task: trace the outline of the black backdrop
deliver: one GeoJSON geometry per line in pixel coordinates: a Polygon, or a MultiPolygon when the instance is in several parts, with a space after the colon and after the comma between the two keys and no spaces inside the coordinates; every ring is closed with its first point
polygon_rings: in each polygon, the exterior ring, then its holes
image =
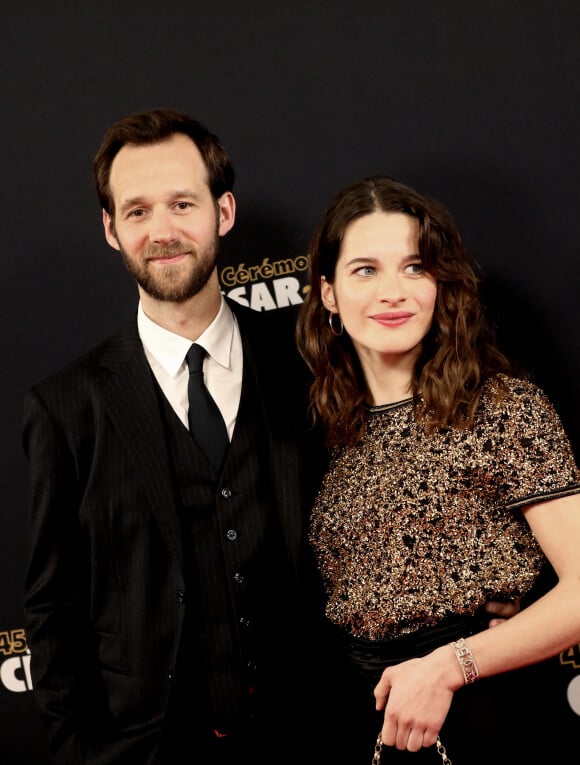
{"type": "MultiPolygon", "coordinates": [[[[43,763],[40,730],[29,687],[21,608],[25,550],[26,472],[20,445],[20,417],[24,390],[29,384],[67,362],[112,331],[135,308],[136,292],[116,253],[104,241],[91,175],[91,159],[108,124],[134,110],[166,105],[193,113],[221,137],[237,165],[238,224],[224,243],[220,273],[225,291],[261,310],[283,310],[299,301],[305,280],[304,255],[310,232],[332,193],[345,183],[369,173],[387,172],[442,200],[454,214],[467,245],[484,270],[487,298],[505,348],[527,367],[556,403],[578,453],[580,446],[580,404],[576,391],[580,371],[578,242],[580,5],[577,0],[432,0],[326,0],[194,2],[39,0],[0,1],[2,311],[4,347],[1,377],[3,439],[1,455],[0,558],[0,763],[43,763]]],[[[580,645],[549,663],[544,686],[536,689],[538,704],[545,705],[548,735],[570,751],[565,762],[577,762],[580,739],[580,645]]]]}

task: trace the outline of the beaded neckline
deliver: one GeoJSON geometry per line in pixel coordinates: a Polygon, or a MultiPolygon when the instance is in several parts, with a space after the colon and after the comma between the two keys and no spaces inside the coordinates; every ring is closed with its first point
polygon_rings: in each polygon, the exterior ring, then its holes
{"type": "Polygon", "coordinates": [[[366,405],[367,413],[372,414],[387,411],[407,405],[413,402],[414,398],[409,396],[408,398],[395,402],[387,404],[379,405],[366,405]]]}

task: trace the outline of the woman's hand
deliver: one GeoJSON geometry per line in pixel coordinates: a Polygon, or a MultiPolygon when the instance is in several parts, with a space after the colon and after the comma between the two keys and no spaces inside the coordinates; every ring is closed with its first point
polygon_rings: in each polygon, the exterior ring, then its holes
{"type": "Polygon", "coordinates": [[[435,744],[440,730],[447,716],[455,690],[464,684],[464,679],[456,658],[450,646],[446,645],[419,659],[412,659],[385,669],[374,691],[377,710],[385,709],[382,739],[385,745],[413,752],[435,744]]]}

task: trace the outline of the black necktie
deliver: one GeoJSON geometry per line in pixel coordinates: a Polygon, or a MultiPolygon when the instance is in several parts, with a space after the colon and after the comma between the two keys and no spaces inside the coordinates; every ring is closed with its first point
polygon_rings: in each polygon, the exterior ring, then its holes
{"type": "Polygon", "coordinates": [[[197,444],[201,447],[209,461],[218,473],[221,467],[229,441],[226,427],[222,415],[204,383],[202,368],[203,360],[206,354],[205,348],[193,343],[185,358],[189,368],[188,394],[189,402],[188,420],[190,432],[197,444]]]}

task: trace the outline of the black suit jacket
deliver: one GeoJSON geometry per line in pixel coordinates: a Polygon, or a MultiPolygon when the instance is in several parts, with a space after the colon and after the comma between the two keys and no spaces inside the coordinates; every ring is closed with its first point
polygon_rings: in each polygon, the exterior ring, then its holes
{"type": "MultiPolygon", "coordinates": [[[[177,658],[183,615],[179,600],[183,585],[183,550],[155,384],[133,319],[124,329],[73,364],[30,389],[25,399],[23,445],[29,461],[31,482],[30,555],[26,581],[25,608],[34,690],[49,728],[50,747],[58,763],[149,762],[156,745],[169,698],[170,678],[177,658]]],[[[243,339],[244,363],[255,366],[266,420],[276,508],[289,559],[298,581],[301,574],[305,550],[303,514],[310,485],[304,478],[306,404],[303,368],[293,347],[293,316],[259,314],[233,304],[243,339]]]]}

